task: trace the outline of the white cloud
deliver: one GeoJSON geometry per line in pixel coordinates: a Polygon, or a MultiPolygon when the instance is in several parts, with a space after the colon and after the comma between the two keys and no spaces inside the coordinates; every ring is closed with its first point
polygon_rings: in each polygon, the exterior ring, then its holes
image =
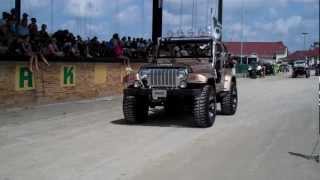
{"type": "Polygon", "coordinates": [[[163,15],[164,24],[174,26],[179,26],[180,24],[180,20],[182,21],[180,25],[187,24],[191,23],[192,15],[189,15],[185,14],[181,15],[181,16],[177,14],[172,13],[168,12],[170,11],[164,10],[163,15]]]}
{"type": "Polygon", "coordinates": [[[302,17],[300,16],[292,16],[286,19],[282,18],[281,18],[277,20],[274,24],[274,28],[275,32],[277,32],[283,35],[288,35],[289,33],[289,31],[302,25],[302,17]]]}
{"type": "Polygon", "coordinates": [[[125,9],[124,9],[117,14],[115,16],[115,21],[118,21],[119,24],[123,24],[130,25],[134,24],[139,25],[135,23],[141,23],[141,8],[140,10],[139,6],[133,5],[134,6],[130,6],[125,9]]]}
{"type": "Polygon", "coordinates": [[[96,17],[100,16],[104,14],[106,9],[106,2],[103,0],[93,0],[95,1],[89,0],[68,0],[66,4],[66,11],[70,14],[77,17],[96,17]]]}
{"type": "Polygon", "coordinates": [[[49,5],[50,4],[50,0],[25,0],[21,2],[25,4],[24,5],[34,8],[44,7],[49,5]]]}

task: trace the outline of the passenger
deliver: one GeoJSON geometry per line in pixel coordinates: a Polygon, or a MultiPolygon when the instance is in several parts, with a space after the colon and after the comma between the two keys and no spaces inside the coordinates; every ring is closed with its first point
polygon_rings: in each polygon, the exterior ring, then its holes
{"type": "Polygon", "coordinates": [[[181,56],[184,57],[188,57],[189,56],[188,52],[185,47],[182,47],[182,49],[180,51],[181,56]]]}
{"type": "Polygon", "coordinates": [[[179,46],[175,46],[173,49],[173,54],[170,56],[175,57],[179,57],[177,58],[181,57],[180,51],[180,47],[179,46]]]}

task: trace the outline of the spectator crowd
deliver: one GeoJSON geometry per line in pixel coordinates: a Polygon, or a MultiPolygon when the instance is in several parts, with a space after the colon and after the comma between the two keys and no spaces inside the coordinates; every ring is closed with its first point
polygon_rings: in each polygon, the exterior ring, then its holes
{"type": "Polygon", "coordinates": [[[152,43],[150,39],[146,40],[142,38],[138,38],[124,37],[120,38],[118,34],[114,34],[110,41],[101,41],[96,37],[84,40],[81,36],[76,36],[67,30],[59,30],[50,35],[47,31],[47,25],[43,24],[38,29],[37,19],[33,18],[29,19],[29,15],[25,13],[22,16],[21,20],[18,20],[15,9],[12,9],[10,13],[4,11],[0,20],[0,55],[25,56],[29,58],[29,67],[30,71],[39,70],[39,62],[43,63],[49,66],[49,63],[47,59],[54,59],[51,57],[81,57],[90,59],[95,58],[99,58],[114,57],[129,65],[129,59],[142,58],[147,58],[150,51],[152,43]]]}

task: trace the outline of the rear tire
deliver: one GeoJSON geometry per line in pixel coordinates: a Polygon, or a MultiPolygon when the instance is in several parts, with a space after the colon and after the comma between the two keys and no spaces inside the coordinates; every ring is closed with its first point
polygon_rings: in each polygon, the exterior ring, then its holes
{"type": "Polygon", "coordinates": [[[195,97],[194,96],[193,111],[193,122],[196,127],[204,128],[211,127],[213,124],[215,120],[216,116],[216,96],[215,91],[212,86],[206,85],[202,90],[201,94],[199,96],[195,97]]]}
{"type": "Polygon", "coordinates": [[[222,96],[221,105],[221,110],[222,114],[227,115],[234,115],[236,113],[238,104],[238,94],[236,85],[233,83],[229,92],[223,97],[222,96]]]}
{"type": "Polygon", "coordinates": [[[141,98],[139,98],[135,96],[124,96],[123,101],[123,108],[124,118],[128,123],[132,124],[145,122],[148,118],[148,115],[149,107],[147,102],[148,101],[141,98]]]}

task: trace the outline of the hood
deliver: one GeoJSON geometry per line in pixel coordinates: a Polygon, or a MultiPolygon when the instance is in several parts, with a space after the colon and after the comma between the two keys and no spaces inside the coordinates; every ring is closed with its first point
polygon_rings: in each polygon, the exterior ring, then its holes
{"type": "Polygon", "coordinates": [[[212,68],[210,63],[207,62],[209,61],[199,60],[190,60],[188,61],[181,61],[173,63],[169,61],[170,62],[165,62],[149,64],[142,66],[142,68],[186,68],[190,71],[188,72],[197,73],[206,73],[211,72],[211,68],[212,68]]]}

